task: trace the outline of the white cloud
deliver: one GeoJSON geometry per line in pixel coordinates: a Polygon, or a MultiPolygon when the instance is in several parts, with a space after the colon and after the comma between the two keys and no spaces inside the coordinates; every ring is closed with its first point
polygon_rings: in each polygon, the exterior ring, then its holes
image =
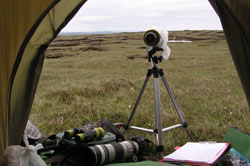
{"type": "Polygon", "coordinates": [[[222,29],[218,18],[208,1],[194,0],[145,0],[141,1],[129,0],[89,0],[82,8],[69,24],[63,30],[64,32],[97,31],[141,31],[146,29],[152,26],[160,26],[168,28],[170,30],[197,29],[222,29]]]}

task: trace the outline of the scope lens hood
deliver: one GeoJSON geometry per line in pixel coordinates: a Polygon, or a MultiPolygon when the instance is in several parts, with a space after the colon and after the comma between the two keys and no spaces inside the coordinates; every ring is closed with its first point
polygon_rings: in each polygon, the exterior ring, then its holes
{"type": "Polygon", "coordinates": [[[158,46],[156,45],[160,42],[160,38],[161,38],[159,33],[155,30],[151,29],[153,30],[150,30],[146,31],[143,38],[146,45],[151,46],[158,46]]]}

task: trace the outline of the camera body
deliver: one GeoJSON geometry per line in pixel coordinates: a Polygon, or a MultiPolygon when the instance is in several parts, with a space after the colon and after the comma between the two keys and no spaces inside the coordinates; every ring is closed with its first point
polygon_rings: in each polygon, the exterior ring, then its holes
{"type": "Polygon", "coordinates": [[[171,51],[167,44],[168,42],[168,31],[165,30],[158,27],[154,27],[149,29],[148,29],[144,34],[143,38],[144,42],[147,46],[147,50],[148,52],[154,49],[155,48],[159,49],[160,48],[163,52],[162,57],[167,60],[169,58],[171,51]]]}

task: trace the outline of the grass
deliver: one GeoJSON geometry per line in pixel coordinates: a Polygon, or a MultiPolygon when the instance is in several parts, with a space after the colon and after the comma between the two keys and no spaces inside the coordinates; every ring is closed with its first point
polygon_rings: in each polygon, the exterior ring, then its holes
{"type": "MultiPolygon", "coordinates": [[[[90,121],[97,121],[102,118],[106,118],[114,122],[122,122],[126,123],[130,114],[146,75],[147,71],[151,66],[147,60],[147,56],[142,38],[143,33],[117,33],[119,34],[64,36],[59,36],[47,50],[44,66],[32,109],[30,119],[46,135],[58,133],[72,127],[80,126],[90,121]]],[[[192,40],[192,43],[169,43],[172,52],[170,59],[159,64],[159,67],[163,68],[166,77],[185,119],[189,124],[189,128],[196,141],[222,141],[229,126],[236,126],[249,133],[250,120],[249,109],[238,77],[222,31],[178,31],[169,33],[171,39],[185,39],[192,40]]],[[[154,115],[153,78],[148,84],[133,120],[131,124],[143,127],[154,128],[154,115]]],[[[162,117],[163,127],[167,127],[176,124],[180,121],[164,87],[161,82],[162,117]]],[[[184,144],[189,140],[184,130],[180,128],[164,133],[164,140],[166,153],[173,151],[173,147],[184,144]]],[[[151,134],[131,130],[124,133],[127,138],[133,135],[141,135],[155,142],[155,137],[151,134]]]]}

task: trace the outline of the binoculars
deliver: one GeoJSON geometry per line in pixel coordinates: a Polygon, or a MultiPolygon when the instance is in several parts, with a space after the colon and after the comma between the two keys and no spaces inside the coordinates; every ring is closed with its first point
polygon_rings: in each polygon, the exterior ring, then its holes
{"type": "Polygon", "coordinates": [[[73,128],[68,130],[64,132],[64,138],[70,138],[74,137],[74,139],[78,142],[88,142],[96,140],[103,138],[106,133],[104,129],[101,127],[95,128],[91,130],[89,129],[78,127],[80,128],[73,128]]]}

